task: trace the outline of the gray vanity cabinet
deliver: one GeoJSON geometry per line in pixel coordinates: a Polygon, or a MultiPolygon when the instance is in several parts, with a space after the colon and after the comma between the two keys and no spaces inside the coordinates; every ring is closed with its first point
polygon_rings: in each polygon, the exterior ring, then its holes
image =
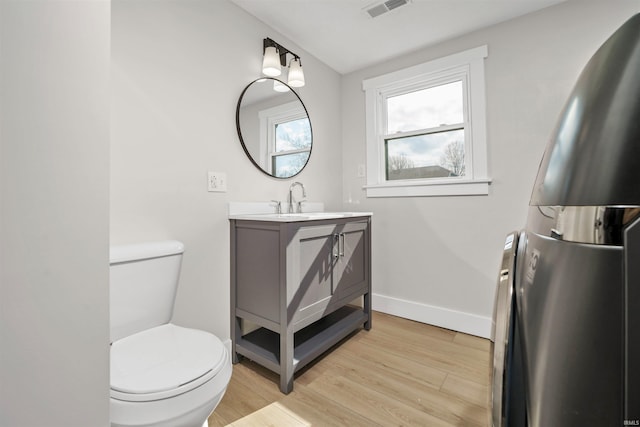
{"type": "Polygon", "coordinates": [[[286,394],[293,389],[293,373],[358,328],[371,329],[371,311],[370,249],[371,245],[370,216],[339,219],[291,222],[231,220],[231,329],[233,358],[235,363],[241,354],[280,374],[280,390],[286,394]],[[243,334],[243,322],[259,326],[256,330],[243,334]],[[360,304],[351,305],[358,297],[363,297],[360,304]]]}

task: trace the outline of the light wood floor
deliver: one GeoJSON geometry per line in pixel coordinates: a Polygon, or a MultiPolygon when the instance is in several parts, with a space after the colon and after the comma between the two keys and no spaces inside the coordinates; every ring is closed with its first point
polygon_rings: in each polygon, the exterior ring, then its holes
{"type": "Polygon", "coordinates": [[[286,396],[279,392],[277,375],[246,359],[235,365],[231,381],[223,400],[209,419],[210,426],[349,426],[488,426],[489,344],[488,340],[375,312],[371,331],[360,330],[296,375],[293,392],[286,396]]]}

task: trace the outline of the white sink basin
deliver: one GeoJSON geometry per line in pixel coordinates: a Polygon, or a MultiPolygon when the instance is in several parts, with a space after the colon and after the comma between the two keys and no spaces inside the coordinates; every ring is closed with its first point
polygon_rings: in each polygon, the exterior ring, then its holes
{"type": "Polygon", "coordinates": [[[340,217],[353,216],[352,213],[340,212],[310,212],[308,213],[299,213],[277,214],[273,215],[276,216],[286,218],[336,218],[340,217]]]}

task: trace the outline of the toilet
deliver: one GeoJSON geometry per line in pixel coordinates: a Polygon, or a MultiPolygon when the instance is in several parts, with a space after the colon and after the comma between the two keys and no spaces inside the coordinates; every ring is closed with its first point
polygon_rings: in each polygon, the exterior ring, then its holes
{"type": "Polygon", "coordinates": [[[112,427],[195,427],[208,426],[207,419],[221,400],[231,377],[232,366],[229,352],[217,336],[203,331],[170,324],[179,277],[184,245],[176,240],[110,247],[110,386],[110,415],[112,427]]]}

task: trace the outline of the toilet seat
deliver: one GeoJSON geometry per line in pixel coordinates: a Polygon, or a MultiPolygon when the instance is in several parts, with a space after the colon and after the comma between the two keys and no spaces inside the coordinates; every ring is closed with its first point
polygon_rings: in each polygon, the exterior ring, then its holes
{"type": "Polygon", "coordinates": [[[111,397],[118,400],[140,402],[166,399],[190,391],[215,377],[224,366],[226,359],[226,350],[218,337],[204,331],[180,327],[169,323],[134,334],[112,343],[111,348],[111,397]]]}

